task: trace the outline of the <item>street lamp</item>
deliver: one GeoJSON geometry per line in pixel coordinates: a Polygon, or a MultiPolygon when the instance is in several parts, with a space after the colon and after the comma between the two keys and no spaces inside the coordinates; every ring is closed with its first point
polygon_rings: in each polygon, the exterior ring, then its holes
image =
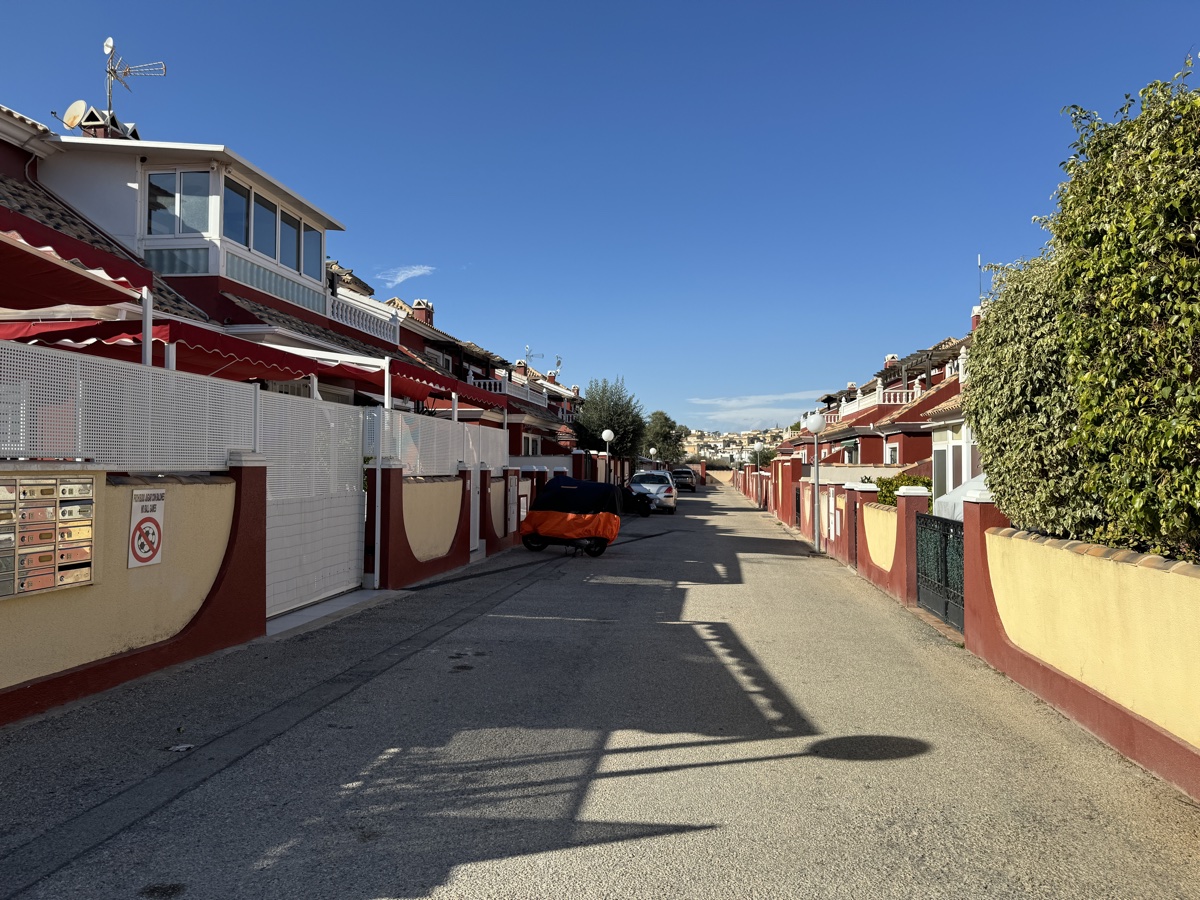
{"type": "Polygon", "coordinates": [[[764,447],[764,443],[760,440],[755,442],[754,447],[756,454],[756,503],[760,508],[762,505],[761,489],[762,485],[761,464],[761,453],[764,447]]]}
{"type": "Polygon", "coordinates": [[[652,447],[648,450],[651,460],[652,464],[652,468],[656,468],[655,463],[655,459],[657,452],[657,448],[652,447]]]}
{"type": "Polygon", "coordinates": [[[804,423],[804,427],[812,433],[814,446],[813,475],[814,492],[813,499],[813,513],[814,547],[820,553],[820,544],[819,521],[820,514],[819,491],[819,475],[818,436],[824,429],[826,424],[824,416],[820,411],[809,416],[804,423]]]}
{"type": "Polygon", "coordinates": [[[611,457],[609,447],[611,441],[615,438],[615,433],[610,429],[605,429],[601,435],[606,444],[606,483],[612,483],[611,457]]]}

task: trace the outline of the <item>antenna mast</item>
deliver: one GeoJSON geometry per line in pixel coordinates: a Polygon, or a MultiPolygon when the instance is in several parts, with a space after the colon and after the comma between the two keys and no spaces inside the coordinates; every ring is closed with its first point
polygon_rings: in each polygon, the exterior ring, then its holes
{"type": "Polygon", "coordinates": [[[107,111],[111,120],[113,113],[113,103],[112,96],[113,82],[117,81],[127,90],[131,91],[127,78],[137,76],[166,76],[166,67],[163,61],[134,65],[128,65],[115,51],[113,40],[110,36],[104,43],[104,50],[106,57],[106,85],[107,111]]]}

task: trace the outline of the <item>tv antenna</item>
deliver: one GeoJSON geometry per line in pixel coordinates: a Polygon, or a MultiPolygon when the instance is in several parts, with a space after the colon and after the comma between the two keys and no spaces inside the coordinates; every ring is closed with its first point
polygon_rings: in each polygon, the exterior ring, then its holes
{"type": "Polygon", "coordinates": [[[544,353],[533,354],[530,352],[531,348],[530,345],[525,345],[525,359],[528,366],[530,360],[534,358],[544,358],[544,353]]]}
{"type": "Polygon", "coordinates": [[[104,52],[107,58],[106,65],[106,82],[107,110],[111,117],[113,111],[112,92],[114,80],[130,91],[131,90],[126,78],[138,76],[166,76],[166,67],[163,61],[134,65],[129,65],[115,51],[113,37],[108,37],[103,44],[104,52]]]}

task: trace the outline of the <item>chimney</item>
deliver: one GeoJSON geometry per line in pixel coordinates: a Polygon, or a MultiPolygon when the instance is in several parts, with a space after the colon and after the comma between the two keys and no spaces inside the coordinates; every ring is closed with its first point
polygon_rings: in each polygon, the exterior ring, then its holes
{"type": "Polygon", "coordinates": [[[525,360],[517,360],[514,364],[514,372],[519,375],[526,376],[527,368],[525,360]]]}
{"type": "Polygon", "coordinates": [[[557,373],[552,370],[547,373],[546,379],[551,385],[556,384],[556,379],[557,373]]]}
{"type": "Polygon", "coordinates": [[[413,318],[417,321],[432,327],[433,325],[434,306],[426,299],[417,299],[412,303],[413,313],[413,318]]]}
{"type": "Polygon", "coordinates": [[[894,367],[898,365],[899,357],[895,354],[888,354],[885,358],[885,364],[884,368],[886,369],[894,367]]]}
{"type": "Polygon", "coordinates": [[[571,386],[571,390],[576,397],[580,396],[580,392],[581,390],[580,386],[576,384],[571,386]]]}
{"type": "Polygon", "coordinates": [[[982,315],[982,307],[977,305],[972,308],[971,321],[971,332],[973,332],[979,325],[982,315]]]}

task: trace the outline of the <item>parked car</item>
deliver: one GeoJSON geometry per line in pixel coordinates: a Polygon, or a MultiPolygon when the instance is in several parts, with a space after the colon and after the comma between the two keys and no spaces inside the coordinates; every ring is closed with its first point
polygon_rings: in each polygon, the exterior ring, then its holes
{"type": "Polygon", "coordinates": [[[694,493],[696,492],[697,480],[696,473],[689,467],[680,467],[672,470],[671,475],[678,489],[682,490],[687,489],[694,493]]]}
{"type": "Polygon", "coordinates": [[[648,496],[655,508],[664,510],[671,514],[676,512],[676,486],[669,472],[663,471],[639,471],[632,476],[629,487],[632,491],[648,496]]]}

